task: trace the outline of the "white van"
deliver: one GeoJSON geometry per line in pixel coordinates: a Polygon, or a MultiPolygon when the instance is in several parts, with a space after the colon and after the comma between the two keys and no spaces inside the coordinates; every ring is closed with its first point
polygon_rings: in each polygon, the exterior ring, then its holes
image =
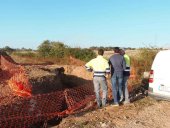
{"type": "Polygon", "coordinates": [[[149,81],[149,85],[148,94],[152,97],[156,98],[157,99],[161,99],[170,100],[170,50],[162,50],[164,51],[159,51],[155,57],[155,58],[152,65],[150,73],[149,81]]]}

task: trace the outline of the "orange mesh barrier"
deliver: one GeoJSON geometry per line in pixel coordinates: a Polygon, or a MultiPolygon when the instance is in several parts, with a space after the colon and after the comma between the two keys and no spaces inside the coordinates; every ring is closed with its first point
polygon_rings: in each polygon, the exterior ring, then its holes
{"type": "MultiPolygon", "coordinates": [[[[8,81],[8,84],[13,92],[13,94],[8,95],[9,100],[10,99],[14,98],[18,98],[13,102],[6,104],[0,106],[0,127],[5,128],[15,127],[18,128],[25,128],[29,127],[33,124],[50,120],[57,117],[57,118],[67,116],[65,115],[71,114],[82,109],[85,109],[85,105],[95,98],[94,96],[93,87],[92,85],[87,85],[77,86],[73,88],[69,88],[62,90],[44,94],[32,95],[31,94],[31,85],[28,80],[24,67],[14,62],[10,56],[7,56],[1,55],[1,67],[3,71],[3,79],[8,81]]],[[[0,103],[2,103],[4,97],[0,95],[0,103]]]]}
{"type": "Polygon", "coordinates": [[[12,90],[17,93],[21,93],[18,95],[29,96],[31,95],[31,86],[29,82],[28,83],[28,78],[26,76],[25,70],[23,66],[21,66],[13,61],[11,57],[6,55],[7,56],[1,56],[1,66],[2,70],[5,70],[6,71],[5,76],[10,78],[9,81],[9,85],[12,90]]]}

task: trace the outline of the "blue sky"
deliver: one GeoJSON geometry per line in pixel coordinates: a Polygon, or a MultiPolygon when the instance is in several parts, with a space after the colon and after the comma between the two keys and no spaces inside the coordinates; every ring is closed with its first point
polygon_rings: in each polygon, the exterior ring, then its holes
{"type": "Polygon", "coordinates": [[[9,46],[15,48],[22,48],[22,47],[35,49],[45,40],[57,41],[61,41],[68,45],[72,47],[108,46],[133,47],[146,47],[151,46],[166,47],[170,47],[170,0],[0,0],[0,47],[9,46]]]}

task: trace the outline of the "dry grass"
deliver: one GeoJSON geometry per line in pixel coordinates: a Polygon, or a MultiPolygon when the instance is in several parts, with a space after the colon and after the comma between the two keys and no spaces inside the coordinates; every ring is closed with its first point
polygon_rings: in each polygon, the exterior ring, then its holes
{"type": "MultiPolygon", "coordinates": [[[[128,55],[133,57],[134,56],[135,56],[139,54],[139,50],[126,50],[126,54],[128,54],[128,55]]],[[[109,58],[110,58],[110,55],[111,57],[114,53],[114,51],[105,51],[104,55],[104,57],[109,58]]],[[[96,51],[95,51],[96,53],[98,52],[96,51]]]]}
{"type": "Polygon", "coordinates": [[[62,58],[58,58],[50,57],[46,58],[40,57],[22,57],[14,55],[11,55],[11,56],[14,60],[16,62],[22,64],[36,64],[34,65],[40,64],[49,65],[53,64],[64,65],[83,65],[86,63],[82,61],[72,57],[71,56],[62,58]]]}

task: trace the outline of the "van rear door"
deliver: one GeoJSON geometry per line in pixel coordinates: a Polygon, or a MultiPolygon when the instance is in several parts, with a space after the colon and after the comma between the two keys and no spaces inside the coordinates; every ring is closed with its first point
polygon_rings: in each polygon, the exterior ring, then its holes
{"type": "Polygon", "coordinates": [[[168,59],[170,56],[170,52],[168,51],[161,51],[155,59],[153,65],[153,67],[152,67],[154,71],[154,84],[159,85],[157,86],[158,88],[156,90],[161,92],[165,94],[168,93],[170,93],[170,59],[168,59]]]}

